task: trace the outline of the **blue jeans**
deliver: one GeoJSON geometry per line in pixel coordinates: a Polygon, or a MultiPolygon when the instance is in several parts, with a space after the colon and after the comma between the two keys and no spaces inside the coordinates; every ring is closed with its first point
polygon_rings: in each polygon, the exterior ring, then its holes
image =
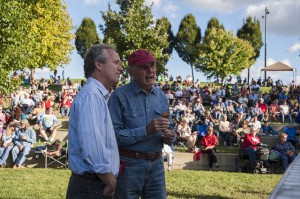
{"type": "Polygon", "coordinates": [[[141,159],[136,159],[124,157],[119,158],[126,163],[124,171],[120,173],[117,179],[117,186],[115,195],[115,199],[139,199],[140,197],[143,199],[166,199],[166,188],[165,177],[164,166],[162,158],[152,161],[148,161],[141,159]]]}
{"type": "Polygon", "coordinates": [[[26,159],[26,157],[29,153],[31,149],[31,145],[25,145],[21,151],[19,149],[17,145],[15,145],[12,150],[12,156],[14,164],[18,165],[22,165],[26,159]]]}
{"type": "Polygon", "coordinates": [[[61,115],[62,117],[67,116],[69,116],[70,108],[61,108],[61,115]]]}
{"type": "Polygon", "coordinates": [[[284,115],[285,114],[280,114],[282,124],[283,122],[284,124],[285,117],[288,117],[291,124],[292,122],[292,118],[290,114],[284,115]]]}
{"type": "Polygon", "coordinates": [[[282,165],[283,169],[286,170],[288,168],[289,164],[290,163],[294,160],[296,156],[295,155],[295,154],[291,156],[285,155],[281,155],[280,158],[282,165]]]}
{"type": "Polygon", "coordinates": [[[0,147],[0,165],[4,164],[5,165],[6,165],[6,161],[9,156],[9,154],[11,150],[13,147],[13,145],[9,145],[9,146],[6,147],[8,148],[0,147]]]}
{"type": "Polygon", "coordinates": [[[250,163],[256,163],[256,152],[255,154],[256,151],[251,147],[247,147],[249,148],[243,149],[243,151],[244,153],[249,156],[250,163]]]}
{"type": "Polygon", "coordinates": [[[76,175],[72,174],[70,178],[66,196],[67,199],[111,199],[112,197],[103,196],[103,192],[105,187],[105,185],[102,181],[98,180],[87,179],[83,177],[76,175]]]}

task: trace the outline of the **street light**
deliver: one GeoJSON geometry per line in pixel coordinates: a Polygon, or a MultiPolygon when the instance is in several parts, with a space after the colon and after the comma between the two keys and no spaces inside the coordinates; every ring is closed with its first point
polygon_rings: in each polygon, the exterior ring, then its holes
{"type": "MultiPolygon", "coordinates": [[[[265,8],[265,12],[264,16],[261,17],[265,19],[265,55],[264,66],[267,67],[267,24],[266,26],[267,22],[267,15],[270,14],[270,13],[267,8],[266,6],[265,8]]],[[[266,70],[264,73],[264,77],[265,81],[267,79],[266,76],[266,70]]]]}

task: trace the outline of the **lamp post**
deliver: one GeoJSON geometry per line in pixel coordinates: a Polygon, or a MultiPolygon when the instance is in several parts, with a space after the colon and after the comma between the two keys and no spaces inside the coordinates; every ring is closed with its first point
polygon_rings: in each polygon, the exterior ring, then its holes
{"type": "MultiPolygon", "coordinates": [[[[267,15],[270,14],[270,13],[267,8],[268,7],[265,7],[265,11],[264,16],[261,17],[264,18],[265,22],[265,44],[264,43],[265,47],[265,52],[264,63],[264,67],[267,67],[267,15]]],[[[266,76],[266,71],[264,71],[264,77],[265,81],[267,79],[266,76]]]]}

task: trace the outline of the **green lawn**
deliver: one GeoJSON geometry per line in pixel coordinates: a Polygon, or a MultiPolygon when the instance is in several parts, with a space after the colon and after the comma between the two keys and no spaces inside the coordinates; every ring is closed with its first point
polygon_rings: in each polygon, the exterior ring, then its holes
{"type": "MultiPolygon", "coordinates": [[[[170,199],[180,198],[185,199],[196,199],[205,198],[210,199],[223,198],[239,198],[244,199],[267,198],[281,178],[281,175],[266,175],[225,172],[196,171],[184,170],[175,170],[166,173],[167,193],[167,198],[170,199]]],[[[33,199],[37,198],[42,199],[58,199],[65,198],[65,195],[68,184],[69,177],[71,173],[69,170],[61,169],[23,169],[19,170],[5,169],[1,169],[0,176],[0,185],[1,189],[0,194],[0,199],[17,198],[26,198],[33,199]]]]}

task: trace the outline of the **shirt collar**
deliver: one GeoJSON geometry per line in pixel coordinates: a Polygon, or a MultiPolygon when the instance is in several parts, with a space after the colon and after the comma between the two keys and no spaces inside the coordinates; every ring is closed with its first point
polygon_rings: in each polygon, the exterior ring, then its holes
{"type": "Polygon", "coordinates": [[[105,98],[109,98],[105,96],[109,96],[109,94],[108,90],[104,87],[102,83],[95,79],[91,77],[89,77],[87,81],[87,83],[90,83],[94,85],[101,93],[104,97],[105,98]]]}
{"type": "MultiPolygon", "coordinates": [[[[141,93],[145,93],[133,79],[130,83],[133,91],[135,91],[133,92],[137,94],[136,95],[140,94],[141,93]]],[[[151,94],[152,92],[155,96],[157,93],[156,87],[155,89],[153,85],[150,92],[151,94]]]]}

